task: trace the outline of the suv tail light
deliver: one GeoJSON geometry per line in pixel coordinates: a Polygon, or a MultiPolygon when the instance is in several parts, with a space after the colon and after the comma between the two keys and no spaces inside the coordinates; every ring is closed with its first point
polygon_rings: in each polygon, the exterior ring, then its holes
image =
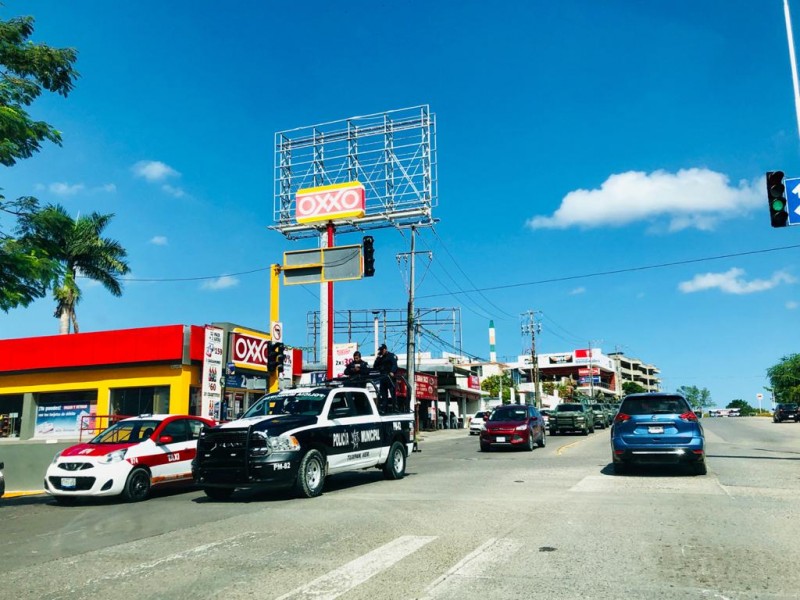
{"type": "Polygon", "coordinates": [[[693,411],[689,411],[679,415],[679,419],[686,421],[692,421],[697,422],[698,420],[697,416],[693,411]]]}
{"type": "Polygon", "coordinates": [[[615,423],[622,423],[627,421],[631,419],[631,416],[627,414],[619,412],[615,417],[614,420],[615,423]]]}

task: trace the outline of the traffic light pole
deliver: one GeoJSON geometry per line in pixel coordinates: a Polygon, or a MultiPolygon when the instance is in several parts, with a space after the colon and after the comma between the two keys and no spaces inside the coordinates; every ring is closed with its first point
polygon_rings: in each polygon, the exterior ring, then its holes
{"type": "Polygon", "coordinates": [[[407,375],[407,391],[409,407],[414,410],[415,418],[415,427],[414,434],[413,451],[418,451],[419,409],[416,399],[415,368],[415,349],[416,345],[415,334],[414,303],[415,273],[415,227],[411,226],[411,236],[410,264],[409,281],[409,295],[407,317],[407,363],[406,367],[407,375]]]}
{"type": "MultiPolygon", "coordinates": [[[[279,292],[281,265],[272,263],[270,273],[270,324],[280,321],[279,314],[279,292]]],[[[268,378],[267,387],[267,392],[275,392],[279,391],[279,374],[277,369],[273,370],[268,369],[267,374],[268,378]]]]}

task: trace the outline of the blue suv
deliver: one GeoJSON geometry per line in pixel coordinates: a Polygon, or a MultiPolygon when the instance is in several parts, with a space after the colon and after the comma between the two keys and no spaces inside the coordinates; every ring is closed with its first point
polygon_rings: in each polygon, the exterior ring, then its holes
{"type": "Polygon", "coordinates": [[[643,393],[626,396],[623,400],[611,428],[612,461],[615,473],[625,473],[631,465],[663,465],[688,464],[696,475],[705,475],[707,471],[705,459],[705,442],[703,429],[688,402],[682,395],[666,393],[643,393]]]}

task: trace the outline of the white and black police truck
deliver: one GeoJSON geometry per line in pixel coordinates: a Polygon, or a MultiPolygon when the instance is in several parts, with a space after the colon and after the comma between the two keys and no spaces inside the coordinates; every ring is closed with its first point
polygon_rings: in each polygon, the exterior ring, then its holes
{"type": "Polygon", "coordinates": [[[380,415],[377,405],[378,380],[339,380],[328,381],[323,386],[288,389],[265,395],[249,408],[241,418],[204,430],[199,439],[193,466],[194,480],[211,499],[227,500],[237,488],[253,488],[270,489],[293,488],[299,496],[309,498],[321,495],[326,477],[331,474],[362,469],[381,468],[387,480],[404,478],[407,458],[413,448],[414,434],[413,414],[409,412],[390,412],[380,415]]]}

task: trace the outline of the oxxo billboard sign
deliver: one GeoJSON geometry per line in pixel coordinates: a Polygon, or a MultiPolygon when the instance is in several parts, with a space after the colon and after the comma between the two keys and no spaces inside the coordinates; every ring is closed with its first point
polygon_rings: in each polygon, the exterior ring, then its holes
{"type": "Polygon", "coordinates": [[[298,223],[306,223],[348,218],[359,218],[365,216],[365,188],[359,181],[343,183],[297,190],[295,206],[296,211],[295,218],[298,223]]]}
{"type": "Polygon", "coordinates": [[[269,339],[265,336],[260,336],[238,332],[232,334],[231,343],[231,359],[234,363],[236,367],[242,367],[265,371],[268,357],[269,339]]]}

